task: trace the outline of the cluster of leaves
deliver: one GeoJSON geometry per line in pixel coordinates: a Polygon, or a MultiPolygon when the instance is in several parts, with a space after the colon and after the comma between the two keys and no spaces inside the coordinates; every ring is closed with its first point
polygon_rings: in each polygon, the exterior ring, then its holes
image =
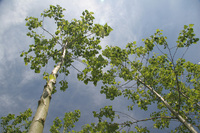
{"type": "MultiPolygon", "coordinates": [[[[199,98],[200,100],[200,85],[199,81],[200,77],[200,65],[190,62],[186,62],[184,58],[185,53],[179,58],[175,61],[175,56],[178,50],[178,49],[186,47],[186,51],[189,46],[198,42],[200,38],[195,38],[195,34],[193,32],[193,25],[191,24],[188,26],[184,26],[184,30],[182,30],[178,39],[176,48],[174,47],[175,51],[174,54],[166,41],[167,37],[163,36],[160,30],[157,30],[156,33],[149,38],[143,39],[145,45],[137,47],[135,42],[127,44],[126,49],[122,49],[116,46],[112,47],[107,46],[105,50],[102,51],[103,63],[98,68],[94,69],[87,68],[85,69],[86,73],[82,73],[82,76],[78,76],[80,80],[94,80],[102,81],[104,85],[102,87],[101,93],[105,93],[107,99],[114,100],[115,97],[123,95],[125,97],[131,100],[133,104],[128,107],[131,111],[136,103],[141,109],[146,111],[151,103],[156,103],[159,111],[154,112],[149,116],[152,118],[160,118],[158,119],[152,119],[155,121],[154,128],[161,128],[169,127],[170,120],[169,117],[173,118],[174,114],[168,110],[165,105],[151,90],[147,89],[147,85],[151,87],[167,101],[173,109],[181,115],[185,120],[198,128],[200,127],[199,123],[200,117],[199,115],[200,111],[199,98]],[[91,74],[91,76],[86,78],[90,71],[97,71],[101,74],[95,75],[91,74]],[[105,65],[110,65],[110,69],[104,72],[105,65]],[[152,53],[156,47],[159,52],[159,54],[152,53]],[[124,84],[119,83],[124,81],[124,84]]],[[[186,133],[189,130],[181,123],[179,127],[179,131],[185,130],[186,133]]],[[[84,61],[90,66],[92,65],[91,61],[84,61]]],[[[93,62],[98,62],[98,57],[95,57],[93,62]]]]}
{"type": "Polygon", "coordinates": [[[27,110],[19,115],[15,117],[15,114],[9,114],[5,117],[1,117],[1,122],[2,132],[5,133],[24,133],[28,132],[30,124],[31,124],[31,122],[28,118],[32,116],[32,112],[31,109],[29,109],[27,110]]]}
{"type": "Polygon", "coordinates": [[[63,119],[63,123],[62,125],[62,121],[57,117],[54,121],[52,126],[51,127],[50,131],[53,133],[60,133],[62,127],[64,128],[63,131],[63,133],[65,132],[69,132],[71,129],[75,127],[74,123],[78,121],[80,117],[80,110],[74,110],[76,111],[72,112],[65,113],[65,117],[63,119]]]}
{"type": "MultiPolygon", "coordinates": [[[[86,10],[83,12],[80,20],[74,19],[70,22],[64,18],[64,13],[62,12],[66,10],[58,5],[56,6],[50,5],[49,9],[44,11],[41,15],[43,18],[43,20],[39,21],[38,18],[32,17],[27,17],[26,20],[27,21],[26,25],[30,31],[26,35],[35,40],[34,44],[29,45],[30,49],[26,52],[22,52],[20,56],[24,58],[25,65],[31,64],[30,68],[36,71],[36,73],[40,73],[41,68],[46,66],[50,58],[56,63],[61,62],[62,58],[63,50],[66,49],[66,53],[64,56],[64,61],[62,67],[58,72],[63,73],[67,76],[70,73],[68,69],[72,64],[74,60],[80,57],[88,60],[92,60],[92,58],[98,54],[101,47],[99,44],[101,38],[104,38],[104,36],[108,36],[112,29],[111,27],[106,24],[105,25],[95,24],[93,22],[94,18],[93,13],[86,10]],[[43,22],[45,17],[54,19],[57,28],[53,34],[44,28],[43,22]],[[36,32],[38,28],[40,28],[51,36],[51,38],[46,38],[43,34],[39,34],[36,32]]],[[[68,88],[67,81],[64,80],[59,82],[61,85],[61,90],[64,91],[68,88]]],[[[43,78],[47,80],[55,77],[45,72],[44,71],[43,78]]]]}

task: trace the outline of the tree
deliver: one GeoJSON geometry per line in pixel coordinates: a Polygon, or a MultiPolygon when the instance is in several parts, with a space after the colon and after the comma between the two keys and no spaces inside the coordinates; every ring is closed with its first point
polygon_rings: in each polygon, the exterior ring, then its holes
{"type": "MultiPolygon", "coordinates": [[[[30,31],[26,35],[34,39],[34,44],[32,44],[27,52],[22,52],[21,57],[25,57],[24,58],[25,65],[31,64],[30,68],[36,71],[34,73],[40,73],[41,67],[45,67],[50,59],[52,59],[56,65],[55,65],[53,70],[52,70],[51,74],[44,72],[43,77],[47,81],[40,99],[38,103],[38,107],[36,113],[30,126],[29,133],[35,132],[42,133],[48,110],[51,97],[57,90],[54,86],[56,83],[56,79],[59,73],[63,73],[67,76],[70,73],[68,69],[72,64],[75,59],[80,58],[89,60],[91,57],[96,56],[101,48],[99,44],[101,38],[104,38],[104,36],[108,36],[112,29],[107,24],[103,25],[97,24],[93,24],[94,17],[92,15],[93,13],[86,10],[82,13],[81,20],[74,19],[70,22],[67,20],[63,19],[64,15],[63,14],[64,9],[58,5],[56,6],[51,5],[49,9],[44,11],[41,15],[44,18],[40,21],[37,19],[39,18],[31,17],[26,18],[26,25],[30,31]],[[53,18],[55,21],[57,27],[54,35],[44,28],[43,21],[46,17],[53,18]],[[50,36],[50,38],[43,36],[43,34],[38,34],[38,28],[42,28],[42,31],[47,32],[50,36]]],[[[59,90],[65,91],[68,87],[68,82],[64,80],[59,81],[61,86],[59,90]]]]}
{"type": "Polygon", "coordinates": [[[1,117],[1,122],[2,132],[5,133],[22,133],[22,129],[23,131],[23,133],[24,133],[28,132],[29,126],[30,128],[31,120],[30,122],[29,117],[33,116],[32,115],[32,113],[31,109],[27,109],[24,113],[19,113],[21,114],[15,117],[15,114],[7,114],[9,115],[5,117],[1,117]]]}
{"type": "MultiPolygon", "coordinates": [[[[58,6],[52,6],[42,14],[43,18],[47,17],[52,18],[56,21],[57,30],[54,35],[45,29],[41,21],[36,18],[32,17],[27,18],[27,25],[30,31],[27,35],[34,38],[35,44],[31,45],[28,51],[21,54],[24,58],[25,64],[31,63],[31,67],[36,73],[40,73],[40,68],[46,66],[51,56],[56,64],[51,74],[44,72],[44,77],[47,81],[43,93],[39,102],[37,111],[30,127],[29,132],[42,132],[48,109],[51,96],[57,90],[54,86],[59,71],[67,76],[69,74],[68,67],[72,66],[73,60],[80,57],[83,63],[87,65],[83,71],[79,71],[77,77],[86,84],[91,81],[96,86],[98,82],[102,82],[101,93],[106,95],[106,98],[112,100],[119,96],[123,96],[133,103],[127,109],[132,112],[135,104],[143,110],[148,111],[149,106],[152,104],[158,109],[151,113],[149,118],[139,120],[133,119],[118,123],[117,119],[120,118],[120,114],[131,118],[131,116],[118,111],[114,111],[112,106],[106,106],[98,112],[93,111],[94,117],[98,118],[99,122],[85,125],[79,133],[92,132],[127,132],[123,129],[126,127],[130,130],[133,125],[137,132],[150,132],[148,128],[140,126],[138,123],[148,121],[154,121],[154,127],[160,129],[168,128],[172,120],[176,120],[181,123],[173,132],[190,132],[197,133],[197,130],[200,130],[200,108],[199,100],[200,98],[200,74],[200,65],[187,61],[184,58],[186,52],[190,46],[198,42],[200,38],[196,38],[193,29],[193,25],[185,26],[179,35],[177,42],[177,46],[170,48],[166,40],[168,38],[162,35],[161,30],[157,30],[155,34],[143,40],[144,46],[136,47],[136,42],[128,43],[125,49],[115,46],[108,46],[100,53],[101,48],[99,44],[101,38],[108,35],[112,29],[106,24],[104,26],[92,23],[94,18],[90,12],[84,11],[80,20],[73,19],[71,23],[64,19],[63,13],[64,9],[58,6]],[[41,34],[37,34],[35,29],[40,28],[52,37],[46,40],[41,34]],[[183,49],[186,51],[177,59],[178,49],[183,49]],[[157,54],[153,53],[156,48],[159,53],[157,54]],[[30,52],[34,52],[34,57],[30,52]]],[[[5,132],[15,132],[21,130],[16,125],[25,121],[25,133],[29,128],[30,123],[28,120],[31,114],[29,109],[15,118],[11,113],[6,117],[2,117],[1,125],[5,132]],[[9,121],[13,122],[9,125],[9,121]]],[[[70,131],[80,116],[80,110],[66,113],[63,121],[58,118],[55,119],[50,130],[53,133],[59,133],[63,126],[63,132],[70,131]]],[[[67,81],[61,80],[60,82],[62,91],[65,91],[67,87],[67,81]]],[[[73,130],[71,132],[78,132],[73,130]]]]}
{"type": "MultiPolygon", "coordinates": [[[[104,93],[108,99],[112,100],[116,97],[122,95],[126,98],[131,100],[133,104],[128,107],[129,110],[133,110],[133,106],[136,104],[143,110],[148,110],[149,105],[153,104],[157,106],[158,111],[152,112],[149,118],[142,120],[127,121],[123,123],[115,123],[116,126],[129,127],[134,124],[143,121],[153,120],[155,128],[161,129],[169,127],[170,121],[174,119],[178,120],[181,125],[177,127],[174,132],[189,132],[197,133],[196,129],[200,129],[200,105],[199,101],[200,97],[200,65],[185,60],[184,56],[189,47],[193,44],[196,44],[200,38],[196,38],[193,29],[193,23],[188,26],[184,25],[184,28],[179,35],[177,42],[177,46],[170,48],[166,40],[168,38],[162,35],[161,30],[157,30],[157,32],[149,38],[143,39],[145,46],[136,47],[136,42],[128,43],[125,49],[115,46],[107,47],[102,53],[102,57],[100,62],[99,57],[94,57],[92,61],[84,60],[88,65],[84,72],[78,75],[79,79],[85,81],[90,81],[94,82],[101,81],[105,84],[101,87],[101,93],[104,93]],[[185,48],[186,51],[177,59],[176,56],[178,50],[185,48]],[[158,54],[152,53],[156,47],[159,52],[158,54]],[[105,65],[108,70],[104,72],[105,65]],[[88,78],[88,73],[92,74],[88,78]]],[[[111,108],[106,107],[98,113],[94,112],[94,116],[99,118],[100,122],[103,116],[110,118],[112,123],[115,112],[111,108]]],[[[144,128],[136,126],[137,132],[148,132],[147,128],[144,128]]]]}

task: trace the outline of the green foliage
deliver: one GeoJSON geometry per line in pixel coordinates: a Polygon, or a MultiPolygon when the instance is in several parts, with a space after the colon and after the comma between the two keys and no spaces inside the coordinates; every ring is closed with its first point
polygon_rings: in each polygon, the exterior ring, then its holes
{"type": "Polygon", "coordinates": [[[43,80],[44,78],[47,82],[49,79],[49,74],[46,72],[44,72],[43,75],[43,80]]]}
{"type": "Polygon", "coordinates": [[[64,80],[62,80],[59,82],[61,86],[60,89],[61,91],[65,91],[68,87],[68,82],[64,80]]]}
{"type": "Polygon", "coordinates": [[[74,123],[78,121],[78,119],[80,116],[80,110],[75,110],[75,112],[73,112],[65,113],[65,116],[63,120],[64,120],[64,130],[65,132],[70,130],[75,127],[74,123]]]}
{"type": "MultiPolygon", "coordinates": [[[[83,71],[77,75],[78,79],[84,81],[85,85],[92,81],[95,87],[100,80],[103,84],[101,88],[101,93],[105,94],[107,99],[113,100],[117,97],[122,95],[133,103],[127,108],[132,111],[136,104],[141,110],[148,111],[150,104],[157,105],[157,111],[151,112],[150,117],[142,120],[135,120],[115,123],[116,113],[111,106],[107,106],[101,109],[99,113],[93,112],[94,116],[100,121],[97,124],[93,123],[85,125],[79,133],[89,132],[93,133],[100,132],[118,132],[125,127],[130,127],[139,122],[151,120],[153,121],[154,128],[161,129],[168,128],[171,120],[176,119],[175,114],[168,110],[162,99],[155,95],[155,92],[161,96],[177,114],[181,115],[186,122],[191,124],[196,129],[200,129],[200,107],[199,103],[200,95],[200,65],[185,60],[184,56],[187,50],[190,46],[197,43],[200,39],[195,37],[193,28],[193,24],[185,25],[183,30],[180,33],[177,40],[177,46],[170,48],[167,42],[167,37],[162,35],[162,30],[157,29],[155,34],[142,40],[145,45],[136,47],[136,42],[128,43],[124,49],[116,46],[107,46],[100,55],[101,46],[99,45],[101,38],[107,37],[112,30],[107,24],[103,25],[93,23],[94,19],[93,12],[85,10],[80,17],[80,20],[74,19],[70,22],[64,19],[63,13],[64,9],[58,5],[56,6],[51,5],[49,9],[44,11],[41,15],[44,18],[48,17],[54,19],[57,27],[53,34],[44,28],[43,21],[33,17],[27,17],[25,20],[27,21],[26,25],[30,31],[26,35],[34,39],[34,44],[29,45],[29,51],[22,52],[20,56],[24,58],[25,65],[30,64],[30,68],[36,73],[40,73],[41,68],[48,64],[49,59],[53,60],[55,64],[62,62],[59,72],[68,76],[69,72],[69,68],[75,60],[80,57],[86,65],[83,71]],[[41,34],[36,33],[38,28],[40,28],[51,36],[51,38],[47,38],[41,34]],[[186,50],[177,60],[176,56],[177,52],[180,48],[186,50]],[[65,49],[67,53],[63,56],[65,49]],[[109,119],[109,121],[103,119],[109,119]],[[153,52],[158,51],[158,53],[153,52]]],[[[80,111],[66,113],[62,122],[58,117],[54,120],[53,125],[49,131],[59,133],[63,126],[64,132],[69,132],[74,126],[80,116],[80,111]]],[[[27,120],[29,113],[16,118],[10,114],[6,117],[2,117],[2,126],[5,132],[18,132],[21,128],[15,126],[25,120],[25,130],[26,132],[30,124],[27,120]],[[8,125],[11,120],[13,120],[12,125],[8,125]]],[[[189,132],[189,130],[182,122],[173,132],[189,132]]],[[[60,90],[65,91],[68,87],[68,82],[64,80],[60,80],[60,90]]],[[[148,128],[134,125],[136,132],[149,132],[148,128]]],[[[57,79],[54,75],[44,72],[43,77],[44,80],[57,79]]],[[[55,87],[52,93],[56,92],[55,87]]],[[[126,133],[123,129],[121,132],[126,133]]],[[[77,132],[72,130],[71,132],[77,132]]]]}
{"type": "Polygon", "coordinates": [[[52,74],[50,74],[49,77],[50,81],[52,79],[56,79],[56,77],[52,74]]]}
{"type": "Polygon", "coordinates": [[[105,106],[105,107],[100,109],[100,113],[98,113],[95,111],[93,111],[93,114],[95,118],[96,116],[99,120],[100,123],[102,121],[102,117],[105,116],[106,118],[110,118],[111,122],[114,120],[115,116],[115,111],[113,111],[112,106],[105,106]]]}
{"type": "MultiPolygon", "coordinates": [[[[146,127],[144,128],[140,126],[135,126],[135,127],[137,131],[137,133],[150,133],[150,132],[146,127]]],[[[136,132],[135,131],[135,133],[136,133],[136,132]]]]}
{"type": "MultiPolygon", "coordinates": [[[[25,65],[30,64],[30,68],[34,70],[36,73],[40,73],[41,68],[46,66],[51,58],[56,64],[62,61],[62,66],[59,71],[60,73],[64,73],[67,77],[69,73],[68,67],[70,67],[74,60],[80,57],[87,60],[93,60],[101,49],[100,43],[100,39],[105,37],[109,35],[112,30],[112,28],[106,24],[105,25],[95,24],[93,22],[94,19],[93,12],[89,12],[88,10],[85,10],[80,17],[80,20],[74,19],[70,22],[64,18],[64,14],[62,13],[66,10],[58,5],[54,6],[50,4],[50,8],[44,11],[41,15],[43,17],[42,21],[34,17],[27,17],[25,20],[27,21],[26,25],[30,31],[26,35],[34,39],[34,44],[29,45],[29,50],[25,52],[22,52],[20,56],[24,58],[25,65]],[[45,29],[43,23],[45,17],[50,18],[55,20],[56,28],[54,34],[45,29]],[[37,33],[39,28],[48,33],[52,37],[46,37],[41,34],[37,33]],[[66,52],[64,56],[64,59],[62,58],[64,49],[66,49],[66,52]]],[[[90,66],[92,67],[99,68],[103,59],[100,54],[97,60],[96,65],[90,66]]],[[[48,80],[57,78],[45,72],[43,75],[43,79],[48,80]]],[[[65,91],[67,87],[67,81],[60,81],[61,89],[63,91],[65,91]]],[[[98,70],[92,73],[98,76],[98,70]]],[[[98,80],[93,79],[95,86],[98,80]]]]}
{"type": "Polygon", "coordinates": [[[195,35],[192,27],[193,27],[194,24],[190,24],[189,26],[185,25],[184,27],[184,31],[183,29],[182,31],[179,35],[177,42],[177,46],[180,47],[188,47],[192,44],[196,44],[199,40],[199,38],[195,38],[195,35]]]}
{"type": "Polygon", "coordinates": [[[29,117],[33,116],[32,115],[32,113],[31,109],[29,109],[27,110],[19,115],[15,117],[15,115],[13,114],[9,114],[5,117],[1,117],[1,122],[2,132],[5,133],[24,133],[28,132],[30,124],[31,124],[31,120],[30,122],[29,117]]]}
{"type": "MultiPolygon", "coordinates": [[[[161,30],[157,30],[156,33],[149,38],[143,39],[144,45],[137,47],[135,42],[127,44],[126,49],[122,49],[116,46],[112,47],[107,46],[105,50],[102,51],[103,59],[110,67],[110,69],[104,70],[105,67],[103,63],[98,69],[93,69],[85,68],[85,73],[81,75],[81,80],[86,81],[84,80],[92,81],[95,76],[87,77],[88,73],[92,73],[93,71],[97,71],[102,72],[95,81],[102,81],[104,85],[102,87],[101,93],[104,93],[108,99],[112,100],[116,97],[122,95],[126,98],[131,100],[133,104],[128,107],[129,110],[132,110],[134,105],[138,105],[141,109],[146,111],[151,104],[157,104],[157,109],[161,111],[153,112],[150,116],[155,122],[153,127],[159,129],[168,128],[171,119],[173,118],[174,114],[168,110],[161,100],[151,91],[147,89],[147,85],[154,89],[157,93],[165,99],[173,109],[181,115],[186,121],[199,128],[199,123],[200,119],[199,115],[200,111],[199,98],[200,100],[200,86],[199,81],[200,65],[187,61],[183,58],[185,54],[184,52],[181,58],[175,59],[175,56],[178,50],[185,47],[186,51],[188,47],[198,42],[200,38],[195,38],[195,34],[193,32],[193,25],[191,24],[188,26],[184,26],[184,28],[179,35],[176,47],[173,47],[175,52],[169,46],[166,40],[168,38],[162,35],[161,30]],[[160,52],[157,54],[154,53],[155,49],[160,52]],[[125,87],[124,85],[131,84],[133,85],[125,87]]],[[[182,131],[184,126],[182,122],[176,131],[182,131]]],[[[142,128],[141,131],[138,127],[138,132],[146,132],[146,128],[142,128]]],[[[89,67],[92,61],[86,61],[89,67]]],[[[98,59],[93,58],[95,62],[98,59]]],[[[189,130],[185,127],[185,131],[189,130]]]]}
{"type": "Polygon", "coordinates": [[[75,127],[74,123],[77,122],[80,117],[80,110],[74,110],[76,111],[72,112],[65,113],[65,116],[62,122],[58,117],[53,121],[53,125],[51,127],[50,132],[55,133],[60,133],[61,127],[65,128],[63,129],[63,133],[68,132],[73,128],[75,127]]]}
{"type": "Polygon", "coordinates": [[[103,94],[104,93],[105,94],[107,99],[114,100],[114,98],[121,95],[122,94],[120,89],[119,91],[118,88],[115,86],[109,86],[111,87],[106,86],[102,86],[100,93],[103,94]]]}
{"type": "Polygon", "coordinates": [[[60,133],[59,130],[60,130],[62,126],[62,122],[58,117],[54,119],[56,120],[53,121],[53,125],[51,127],[50,132],[55,133],[60,133]]]}
{"type": "Polygon", "coordinates": [[[82,73],[79,73],[77,76],[79,80],[81,80],[85,79],[84,82],[86,85],[89,81],[93,82],[93,83],[96,87],[98,80],[99,82],[99,77],[101,77],[103,72],[102,69],[102,68],[106,66],[108,62],[101,56],[103,55],[99,55],[97,56],[91,56],[85,60],[82,61],[86,64],[87,64],[87,68],[82,71],[82,73]],[[87,73],[89,72],[91,71],[91,74],[93,76],[88,76],[87,73]],[[95,70],[96,71],[93,71],[91,70],[95,70]]]}
{"type": "Polygon", "coordinates": [[[117,131],[118,127],[118,124],[116,123],[110,123],[106,121],[102,121],[104,122],[100,122],[96,124],[95,123],[91,123],[91,125],[88,124],[82,127],[82,130],[78,132],[74,131],[72,132],[79,133],[87,133],[85,132],[94,133],[112,133],[116,132],[114,133],[119,133],[119,131],[117,131]]]}

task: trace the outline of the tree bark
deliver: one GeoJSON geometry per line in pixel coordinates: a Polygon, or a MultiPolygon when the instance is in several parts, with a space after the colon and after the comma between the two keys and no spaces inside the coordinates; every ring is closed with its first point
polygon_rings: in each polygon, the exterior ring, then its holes
{"type": "Polygon", "coordinates": [[[145,86],[150,90],[159,98],[160,98],[160,99],[164,104],[177,118],[182,124],[186,126],[191,133],[198,133],[193,127],[190,123],[189,123],[180,115],[169,105],[167,101],[165,101],[165,99],[160,95],[151,87],[150,86],[145,84],[142,80],[137,78],[137,80],[145,86]]]}
{"type": "Polygon", "coordinates": [[[61,60],[56,66],[53,70],[51,74],[56,78],[53,79],[49,79],[44,87],[44,89],[41,97],[39,101],[38,102],[38,106],[35,116],[34,116],[28,133],[43,133],[43,130],[46,118],[48,113],[49,106],[51,99],[51,95],[53,90],[54,84],[55,86],[57,76],[56,75],[61,67],[64,61],[64,59],[66,52],[65,46],[63,48],[63,53],[61,59],[61,60]]]}

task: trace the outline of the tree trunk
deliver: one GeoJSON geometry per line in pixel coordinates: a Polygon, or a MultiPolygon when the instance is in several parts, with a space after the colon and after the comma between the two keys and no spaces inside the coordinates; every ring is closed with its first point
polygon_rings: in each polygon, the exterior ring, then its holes
{"type": "Polygon", "coordinates": [[[186,126],[191,133],[197,133],[197,132],[190,123],[189,123],[180,115],[169,105],[167,101],[165,101],[165,99],[160,95],[151,87],[145,84],[142,80],[137,78],[137,80],[145,86],[150,90],[158,97],[160,98],[160,99],[164,104],[177,118],[180,122],[186,126]]]}
{"type": "Polygon", "coordinates": [[[53,90],[54,84],[55,86],[57,76],[56,75],[61,67],[64,61],[64,56],[65,58],[66,50],[64,46],[63,49],[63,54],[61,58],[61,62],[59,62],[53,70],[51,74],[56,78],[50,79],[49,79],[44,87],[44,89],[41,97],[39,101],[38,102],[38,106],[35,116],[33,118],[32,122],[30,126],[29,133],[43,133],[43,130],[45,122],[48,112],[49,104],[50,104],[51,96],[53,90]]]}

